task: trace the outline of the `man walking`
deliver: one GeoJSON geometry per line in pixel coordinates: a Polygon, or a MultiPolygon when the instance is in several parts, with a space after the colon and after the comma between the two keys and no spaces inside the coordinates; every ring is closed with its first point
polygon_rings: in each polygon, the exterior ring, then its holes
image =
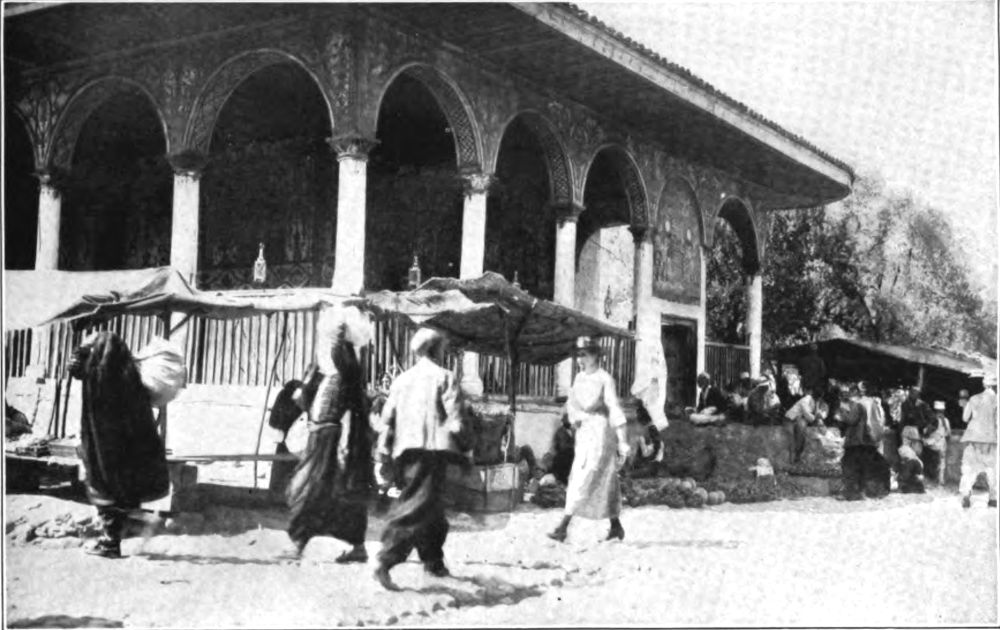
{"type": "Polygon", "coordinates": [[[461,443],[463,425],[459,402],[459,390],[452,374],[442,366],[446,345],[445,337],[432,330],[424,328],[417,331],[411,342],[411,349],[418,358],[417,362],[393,382],[382,413],[384,427],[379,442],[379,458],[393,458],[405,484],[397,504],[393,508],[382,536],[382,545],[375,577],[387,590],[398,590],[389,573],[392,567],[406,560],[412,550],[416,549],[427,573],[437,577],[444,577],[450,574],[444,562],[443,546],[449,529],[442,497],[448,463],[468,465],[461,443]]]}
{"type": "Polygon", "coordinates": [[[966,444],[962,455],[960,487],[963,508],[971,508],[971,491],[980,472],[985,472],[989,488],[988,507],[997,507],[997,414],[997,400],[995,391],[997,384],[997,374],[991,373],[983,376],[984,390],[970,399],[963,412],[963,420],[968,424],[961,441],[966,444]]]}

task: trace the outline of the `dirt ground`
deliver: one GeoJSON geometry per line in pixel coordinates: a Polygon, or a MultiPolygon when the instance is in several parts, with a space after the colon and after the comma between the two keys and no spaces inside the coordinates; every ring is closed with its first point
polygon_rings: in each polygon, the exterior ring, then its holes
{"type": "Polygon", "coordinates": [[[883,500],[846,503],[829,498],[676,510],[664,507],[625,508],[625,541],[599,544],[607,523],[576,520],[564,545],[543,536],[559,520],[559,511],[526,506],[511,515],[454,514],[446,551],[453,578],[426,577],[415,558],[392,571],[403,592],[386,593],[371,579],[382,521],[372,520],[368,541],[370,564],[341,566],[332,561],[344,546],[333,539],[315,539],[299,562],[282,558],[291,548],[284,531],[284,513],[216,507],[166,523],[154,536],[130,538],[123,544],[124,560],[107,560],[85,555],[76,533],[93,531],[92,507],[40,494],[6,496],[5,578],[7,623],[12,627],[53,626],[198,627],[312,627],[390,625],[496,626],[501,625],[597,625],[832,626],[993,625],[997,624],[998,510],[987,508],[985,494],[974,495],[974,508],[963,511],[952,489],[919,496],[894,494],[883,500]]]}

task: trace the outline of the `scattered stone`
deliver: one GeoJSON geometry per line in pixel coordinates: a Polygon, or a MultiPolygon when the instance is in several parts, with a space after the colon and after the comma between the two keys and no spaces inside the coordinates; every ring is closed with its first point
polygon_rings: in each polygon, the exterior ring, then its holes
{"type": "Polygon", "coordinates": [[[385,624],[386,625],[393,625],[399,622],[399,618],[397,616],[393,615],[386,619],[385,624]]]}
{"type": "Polygon", "coordinates": [[[556,587],[562,587],[564,584],[563,580],[562,580],[558,578],[554,578],[550,581],[550,585],[556,587]]]}
{"type": "Polygon", "coordinates": [[[431,610],[433,611],[431,612],[439,612],[445,610],[445,606],[440,603],[442,602],[435,602],[432,606],[431,610]]]}

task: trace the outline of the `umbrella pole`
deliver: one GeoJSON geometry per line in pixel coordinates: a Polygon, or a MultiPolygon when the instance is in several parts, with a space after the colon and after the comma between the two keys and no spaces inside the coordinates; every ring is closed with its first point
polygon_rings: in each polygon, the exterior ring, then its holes
{"type": "MultiPolygon", "coordinates": [[[[166,450],[167,436],[167,411],[166,404],[158,408],[157,422],[159,426],[159,432],[166,450]]],[[[170,318],[171,314],[168,310],[159,315],[163,325],[164,334],[164,338],[169,340],[172,331],[170,327],[170,318]]]]}
{"type": "Polygon", "coordinates": [[[262,438],[263,429],[271,388],[276,374],[277,364],[282,354],[287,339],[288,317],[288,312],[283,313],[282,338],[276,353],[272,367],[271,373],[268,379],[268,384],[262,410],[255,450],[255,456],[253,469],[254,483],[254,489],[257,489],[258,483],[257,472],[258,474],[258,460],[262,438]]]}

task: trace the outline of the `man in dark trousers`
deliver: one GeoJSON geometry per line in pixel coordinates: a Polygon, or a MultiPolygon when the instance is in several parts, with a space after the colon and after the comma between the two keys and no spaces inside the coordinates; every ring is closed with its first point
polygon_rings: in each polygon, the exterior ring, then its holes
{"type": "Polygon", "coordinates": [[[415,333],[410,348],[418,358],[417,362],[393,382],[382,413],[384,427],[379,444],[380,458],[392,457],[406,485],[392,510],[382,536],[382,548],[375,577],[387,590],[398,590],[389,573],[392,567],[406,560],[412,550],[416,549],[427,573],[439,578],[450,575],[444,561],[443,547],[449,529],[442,497],[448,464],[469,465],[463,446],[464,431],[459,399],[459,390],[452,374],[442,366],[446,344],[445,338],[433,330],[424,328],[415,333]]]}

